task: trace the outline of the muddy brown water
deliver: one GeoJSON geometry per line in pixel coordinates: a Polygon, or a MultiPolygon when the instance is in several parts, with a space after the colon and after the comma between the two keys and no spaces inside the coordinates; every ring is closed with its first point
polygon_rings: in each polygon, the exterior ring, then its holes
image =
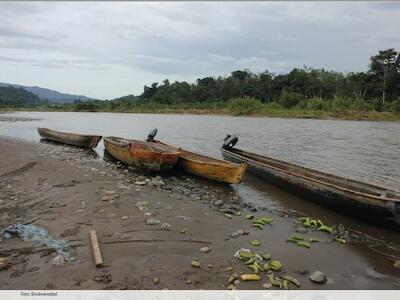
{"type": "MultiPolygon", "coordinates": [[[[37,142],[41,140],[36,130],[37,127],[46,127],[62,131],[81,133],[119,136],[134,139],[144,139],[153,128],[159,128],[157,138],[168,143],[220,158],[219,148],[226,133],[235,133],[239,135],[238,148],[293,162],[334,174],[380,185],[400,191],[400,122],[347,121],[300,119],[190,115],[102,113],[32,112],[20,112],[1,116],[7,116],[0,124],[0,135],[15,137],[37,142]],[[14,121],[12,117],[27,118],[14,121]]],[[[370,262],[376,267],[371,273],[395,275],[396,271],[379,252],[395,256],[400,254],[400,233],[392,230],[377,227],[345,216],[292,195],[248,174],[241,184],[227,187],[216,184],[215,188],[224,189],[228,192],[234,191],[239,195],[242,201],[249,202],[260,207],[272,207],[322,219],[328,224],[342,224],[348,229],[370,237],[372,245],[349,245],[348,250],[363,261],[370,262]]],[[[95,150],[102,159],[104,147],[101,141],[95,150]]]]}

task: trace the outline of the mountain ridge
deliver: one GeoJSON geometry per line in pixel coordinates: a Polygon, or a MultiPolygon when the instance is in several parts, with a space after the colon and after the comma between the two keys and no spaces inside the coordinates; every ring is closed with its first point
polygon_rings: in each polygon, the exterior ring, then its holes
{"type": "Polygon", "coordinates": [[[59,91],[41,87],[37,86],[27,86],[16,84],[6,83],[0,82],[0,86],[6,87],[11,86],[19,88],[23,88],[23,89],[36,95],[41,99],[56,103],[72,103],[76,100],[86,101],[91,100],[95,99],[82,95],[77,95],[66,93],[59,92],[59,91]]]}

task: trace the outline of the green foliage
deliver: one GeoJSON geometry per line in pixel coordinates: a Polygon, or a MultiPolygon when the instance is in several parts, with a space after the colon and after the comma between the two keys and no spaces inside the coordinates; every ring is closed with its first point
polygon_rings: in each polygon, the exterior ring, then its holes
{"type": "Polygon", "coordinates": [[[253,114],[259,112],[262,107],[261,101],[253,98],[234,98],[236,99],[231,99],[228,104],[229,111],[235,115],[248,115],[253,114]]]}
{"type": "Polygon", "coordinates": [[[326,101],[321,98],[315,97],[312,98],[307,100],[306,103],[306,108],[307,110],[318,111],[329,111],[331,106],[329,102],[326,101]]]}
{"type": "Polygon", "coordinates": [[[304,98],[301,94],[294,92],[288,91],[284,89],[281,94],[279,102],[283,108],[291,108],[295,106],[301,102],[304,98]]]}
{"type": "Polygon", "coordinates": [[[392,111],[398,113],[400,113],[400,97],[398,97],[394,102],[393,100],[392,107],[392,111]]]}

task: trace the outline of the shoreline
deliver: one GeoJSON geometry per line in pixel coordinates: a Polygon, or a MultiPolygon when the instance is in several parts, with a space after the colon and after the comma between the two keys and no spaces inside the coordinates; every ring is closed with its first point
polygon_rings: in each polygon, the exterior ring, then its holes
{"type": "MultiPolygon", "coordinates": [[[[178,173],[158,175],[146,174],[116,162],[107,156],[102,159],[93,151],[51,143],[34,143],[0,136],[0,210],[3,214],[0,219],[0,231],[16,223],[34,225],[46,229],[53,238],[63,239],[69,243],[74,260],[65,262],[61,265],[54,264],[57,253],[37,243],[21,240],[16,237],[8,240],[0,236],[0,256],[10,264],[6,269],[0,270],[0,289],[146,289],[229,289],[264,289],[263,285],[267,280],[266,273],[261,273],[261,281],[231,283],[228,279],[236,274],[253,272],[234,256],[235,252],[242,247],[261,254],[270,253],[273,260],[279,260],[283,266],[281,272],[274,272],[275,277],[284,274],[293,276],[300,281],[301,289],[395,289],[400,287],[400,269],[393,268],[393,261],[389,255],[380,255],[368,247],[378,241],[370,241],[359,233],[352,233],[335,224],[329,224],[346,237],[347,244],[336,243],[327,233],[314,231],[298,233],[297,212],[269,207],[262,210],[236,195],[234,187],[215,183],[178,173]],[[95,268],[89,241],[89,229],[96,230],[105,263],[105,268],[95,268]],[[293,235],[322,239],[320,243],[312,243],[310,250],[285,241],[293,235]],[[255,217],[273,217],[273,223],[261,230],[251,226],[252,221],[245,218],[249,213],[255,217]],[[309,280],[310,274],[318,269],[328,275],[328,284],[316,284],[309,280]],[[198,268],[190,265],[195,259],[202,265],[198,268]],[[261,246],[251,245],[253,240],[260,240],[261,246]],[[202,252],[206,246],[210,250],[202,252]]],[[[298,289],[291,285],[289,289],[298,289]]]]}
{"type": "Polygon", "coordinates": [[[228,116],[237,117],[260,117],[277,118],[300,119],[334,120],[359,121],[375,121],[400,122],[400,113],[368,111],[364,112],[352,111],[335,112],[315,111],[287,110],[280,109],[278,110],[272,110],[261,113],[247,114],[241,114],[237,115],[230,113],[228,109],[219,109],[215,110],[205,109],[155,109],[153,112],[146,109],[141,110],[117,111],[110,110],[88,111],[56,110],[58,109],[33,109],[21,108],[4,111],[0,110],[0,114],[26,111],[27,112],[81,112],[104,113],[120,113],[143,114],[169,114],[192,115],[228,116]]]}

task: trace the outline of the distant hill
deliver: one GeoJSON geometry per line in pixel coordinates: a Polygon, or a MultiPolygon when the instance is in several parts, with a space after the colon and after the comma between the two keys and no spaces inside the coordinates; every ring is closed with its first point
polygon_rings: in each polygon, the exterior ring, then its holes
{"type": "Polygon", "coordinates": [[[45,103],[46,101],[41,99],[36,95],[22,88],[18,87],[9,86],[5,87],[0,85],[0,107],[6,108],[9,107],[31,107],[45,103]]]}
{"type": "Polygon", "coordinates": [[[81,95],[75,95],[71,94],[63,93],[53,90],[45,88],[38,87],[36,86],[32,87],[19,85],[16,84],[0,83],[0,86],[5,87],[11,86],[15,87],[19,87],[36,95],[42,99],[47,100],[54,103],[71,103],[75,101],[75,100],[79,100],[84,101],[91,100],[91,98],[81,95]]]}

